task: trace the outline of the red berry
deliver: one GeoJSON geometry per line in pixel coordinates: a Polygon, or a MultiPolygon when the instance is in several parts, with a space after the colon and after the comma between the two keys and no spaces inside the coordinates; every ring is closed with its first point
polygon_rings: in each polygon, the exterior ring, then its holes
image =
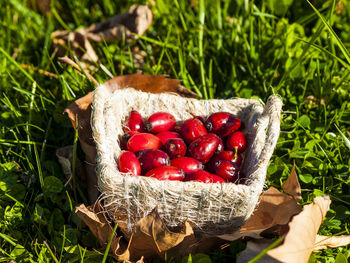
{"type": "Polygon", "coordinates": [[[162,144],[165,145],[167,141],[168,140],[174,138],[180,138],[180,137],[179,133],[171,131],[163,131],[165,132],[161,132],[156,135],[161,141],[162,144]]]}
{"type": "Polygon", "coordinates": [[[222,152],[223,150],[224,152],[224,144],[222,139],[220,137],[219,139],[219,143],[215,152],[217,154],[222,152]]]}
{"type": "Polygon", "coordinates": [[[130,138],[127,144],[127,147],[129,151],[136,152],[146,149],[160,149],[161,147],[161,142],[159,138],[152,134],[148,133],[137,133],[130,138]]]}
{"type": "Polygon", "coordinates": [[[163,112],[159,112],[154,114],[149,117],[146,123],[146,127],[147,131],[154,133],[159,133],[161,132],[170,130],[174,128],[176,124],[176,120],[175,120],[174,116],[169,113],[163,112]]]}
{"type": "Polygon", "coordinates": [[[192,117],[197,119],[200,120],[204,125],[205,121],[205,118],[201,116],[195,115],[191,113],[191,115],[194,116],[192,117]]]}
{"type": "Polygon", "coordinates": [[[196,172],[190,173],[185,175],[184,181],[197,181],[207,183],[225,183],[226,181],[222,178],[219,176],[215,175],[203,170],[201,170],[196,172]]]}
{"type": "Polygon", "coordinates": [[[140,132],[134,131],[128,131],[120,137],[120,145],[122,150],[127,150],[127,144],[128,140],[135,134],[140,132]]]}
{"type": "Polygon", "coordinates": [[[231,162],[237,166],[240,167],[242,162],[242,157],[241,155],[237,153],[237,156],[234,151],[224,151],[218,154],[215,154],[210,161],[210,164],[212,164],[220,160],[226,160],[231,162]]]}
{"type": "Polygon", "coordinates": [[[244,182],[245,181],[241,179],[244,179],[245,175],[239,170],[236,172],[236,176],[231,178],[231,179],[228,180],[228,182],[230,182],[238,184],[243,184],[244,182]]]}
{"type": "Polygon", "coordinates": [[[204,164],[208,162],[213,155],[219,144],[220,140],[218,136],[212,133],[208,134],[206,134],[198,138],[190,144],[188,150],[189,156],[190,156],[200,161],[204,164]]]}
{"type": "Polygon", "coordinates": [[[244,151],[246,149],[247,145],[246,139],[244,134],[240,131],[235,131],[228,136],[226,143],[226,148],[229,150],[235,150],[236,146],[239,154],[240,153],[244,151]]]}
{"type": "Polygon", "coordinates": [[[227,180],[229,180],[232,182],[236,181],[238,178],[238,173],[239,169],[237,166],[230,162],[225,160],[220,160],[215,163],[215,164],[213,172],[218,175],[227,180]]]}
{"type": "Polygon", "coordinates": [[[136,156],[135,153],[128,151],[124,151],[120,156],[118,162],[118,168],[120,172],[125,173],[130,173],[134,175],[134,176],[142,174],[141,173],[141,167],[139,161],[136,156]]]}
{"type": "Polygon", "coordinates": [[[160,150],[156,149],[146,149],[140,151],[136,154],[141,166],[142,172],[142,174],[144,174],[150,170],[161,166],[169,166],[170,162],[169,156],[164,152],[160,150]]]}
{"type": "Polygon", "coordinates": [[[207,128],[208,132],[211,132],[216,134],[221,137],[225,137],[226,136],[233,131],[239,129],[241,124],[241,120],[233,115],[227,112],[218,112],[209,116],[205,124],[206,129],[207,128]]]}
{"type": "Polygon", "coordinates": [[[125,143],[126,144],[132,136],[140,132],[134,131],[127,131],[121,138],[121,142],[125,143]]]}
{"type": "Polygon", "coordinates": [[[203,169],[203,167],[202,163],[195,159],[190,157],[180,157],[171,160],[171,166],[173,166],[177,167],[181,169],[186,173],[190,173],[198,171],[203,169]]]}
{"type": "Polygon", "coordinates": [[[196,118],[192,118],[194,119],[190,119],[184,122],[181,127],[181,134],[183,139],[188,143],[190,143],[203,135],[207,134],[207,131],[204,125],[201,121],[196,118]]]}
{"type": "Polygon", "coordinates": [[[170,166],[161,166],[163,167],[158,167],[147,172],[145,176],[155,178],[159,180],[165,180],[182,181],[184,178],[184,172],[180,169],[176,167],[170,166]]]}
{"type": "Polygon", "coordinates": [[[181,157],[185,156],[187,149],[187,147],[184,141],[180,138],[172,138],[174,139],[169,139],[165,145],[165,150],[171,158],[174,158],[181,157]]]}
{"type": "Polygon", "coordinates": [[[144,128],[144,124],[143,119],[140,113],[134,110],[132,111],[131,111],[129,116],[126,120],[125,125],[126,126],[125,129],[127,131],[132,131],[143,132],[144,128]]]}

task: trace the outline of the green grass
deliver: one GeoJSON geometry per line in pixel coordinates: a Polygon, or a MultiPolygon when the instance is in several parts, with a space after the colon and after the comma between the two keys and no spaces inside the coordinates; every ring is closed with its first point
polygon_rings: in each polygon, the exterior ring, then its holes
{"type": "MultiPolygon", "coordinates": [[[[199,94],[204,98],[225,98],[234,97],[257,98],[265,101],[273,93],[280,94],[284,101],[284,113],[282,118],[280,139],[268,170],[268,185],[280,188],[282,183],[288,176],[294,159],[302,188],[303,204],[310,202],[317,195],[330,194],[332,201],[331,209],[320,230],[320,234],[349,234],[350,210],[350,151],[349,144],[350,106],[349,83],[350,66],[350,2],[344,1],[344,9],[339,13],[338,2],[314,0],[311,5],[306,1],[279,1],[275,0],[251,2],[242,0],[226,1],[209,1],[157,0],[157,6],[150,5],[154,13],[153,25],[144,36],[128,45],[122,42],[113,44],[93,43],[103,65],[114,75],[134,73],[141,69],[135,66],[127,53],[131,45],[136,44],[147,53],[142,71],[148,74],[167,74],[171,77],[183,79],[183,85],[199,94]]],[[[83,0],[79,1],[52,1],[50,17],[46,17],[36,10],[28,8],[24,0],[0,1],[0,185],[0,262],[7,262],[12,259],[21,262],[101,262],[104,257],[104,252],[87,228],[74,213],[74,207],[86,199],[86,194],[64,186],[66,180],[55,156],[56,149],[74,143],[76,136],[67,117],[62,114],[64,108],[70,103],[93,89],[94,85],[86,77],[52,57],[52,41],[49,36],[54,30],[63,29],[71,30],[104,20],[114,14],[125,11],[136,1],[83,0]],[[48,77],[36,71],[21,67],[21,63],[57,74],[57,77],[48,77]]],[[[335,262],[350,255],[350,247],[341,247],[313,253],[311,262],[335,262]]],[[[214,262],[233,262],[243,243],[235,241],[229,248],[208,254],[214,262]]],[[[100,83],[110,78],[102,69],[93,75],[100,83]]],[[[109,257],[106,262],[114,261],[109,257]]],[[[75,152],[81,152],[78,146],[75,152]]]]}

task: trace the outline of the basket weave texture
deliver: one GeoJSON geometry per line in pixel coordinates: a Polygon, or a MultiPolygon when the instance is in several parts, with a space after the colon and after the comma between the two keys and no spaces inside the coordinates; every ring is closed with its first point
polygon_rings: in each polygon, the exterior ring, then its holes
{"type": "Polygon", "coordinates": [[[238,98],[223,100],[200,100],[181,97],[175,94],[168,93],[154,94],[137,91],[133,89],[120,89],[113,92],[105,88],[102,83],[94,92],[92,123],[93,136],[97,149],[97,166],[98,184],[105,207],[108,211],[109,215],[118,225],[126,235],[130,235],[133,227],[139,220],[149,214],[153,209],[157,208],[159,214],[169,229],[181,226],[185,220],[189,221],[197,232],[212,235],[232,233],[238,230],[252,214],[265,184],[266,173],[268,165],[277,141],[280,129],[280,116],[282,105],[281,99],[276,96],[271,96],[265,107],[256,100],[238,98]],[[191,113],[196,115],[207,116],[218,111],[226,111],[238,116],[245,123],[248,145],[245,155],[242,170],[246,176],[246,181],[241,184],[226,183],[222,184],[208,184],[197,182],[160,181],[156,179],[139,176],[127,176],[119,171],[116,162],[121,152],[118,140],[123,133],[123,124],[131,110],[137,110],[145,119],[156,112],[162,111],[172,113],[179,124],[192,117],[191,113]]]}

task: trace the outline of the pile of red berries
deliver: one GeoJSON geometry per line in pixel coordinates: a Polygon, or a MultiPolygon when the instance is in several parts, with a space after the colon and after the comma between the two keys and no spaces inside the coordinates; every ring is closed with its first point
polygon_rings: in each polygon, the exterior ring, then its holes
{"type": "Polygon", "coordinates": [[[241,153],[246,149],[246,140],[245,136],[242,132],[243,124],[239,118],[227,112],[218,112],[209,116],[206,120],[200,116],[196,116],[183,122],[182,126],[177,126],[174,116],[166,112],[158,112],[152,115],[144,122],[141,114],[136,111],[131,111],[130,115],[126,120],[124,129],[125,133],[120,139],[121,148],[124,150],[121,154],[118,161],[118,167],[121,172],[152,177],[162,180],[191,181],[198,181],[208,183],[219,183],[228,182],[237,183],[242,177],[240,170],[242,159],[241,153]]]}

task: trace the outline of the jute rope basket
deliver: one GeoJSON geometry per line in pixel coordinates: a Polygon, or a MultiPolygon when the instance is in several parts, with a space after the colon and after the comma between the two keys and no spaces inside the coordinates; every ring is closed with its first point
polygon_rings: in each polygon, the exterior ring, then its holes
{"type": "Polygon", "coordinates": [[[251,215],[263,190],[268,164],[278,139],[280,128],[280,116],[282,105],[281,99],[276,96],[271,96],[265,107],[256,100],[235,98],[226,100],[201,100],[185,98],[170,93],[154,94],[137,91],[133,89],[121,89],[111,92],[102,85],[95,90],[93,104],[92,125],[93,135],[97,148],[97,163],[98,185],[101,192],[104,205],[110,216],[127,235],[131,233],[133,226],[142,218],[148,215],[153,209],[157,208],[159,214],[169,229],[181,226],[186,220],[192,224],[196,232],[212,235],[218,235],[237,231],[251,215]],[[220,111],[226,111],[238,116],[245,124],[248,144],[242,169],[246,176],[246,181],[241,184],[226,183],[222,184],[208,184],[197,182],[162,181],[141,176],[133,177],[122,173],[118,170],[116,162],[121,152],[119,144],[119,138],[123,133],[123,124],[131,110],[137,110],[146,118],[155,112],[164,111],[173,114],[179,123],[192,117],[191,113],[203,116],[208,116],[212,113],[220,111]]]}

